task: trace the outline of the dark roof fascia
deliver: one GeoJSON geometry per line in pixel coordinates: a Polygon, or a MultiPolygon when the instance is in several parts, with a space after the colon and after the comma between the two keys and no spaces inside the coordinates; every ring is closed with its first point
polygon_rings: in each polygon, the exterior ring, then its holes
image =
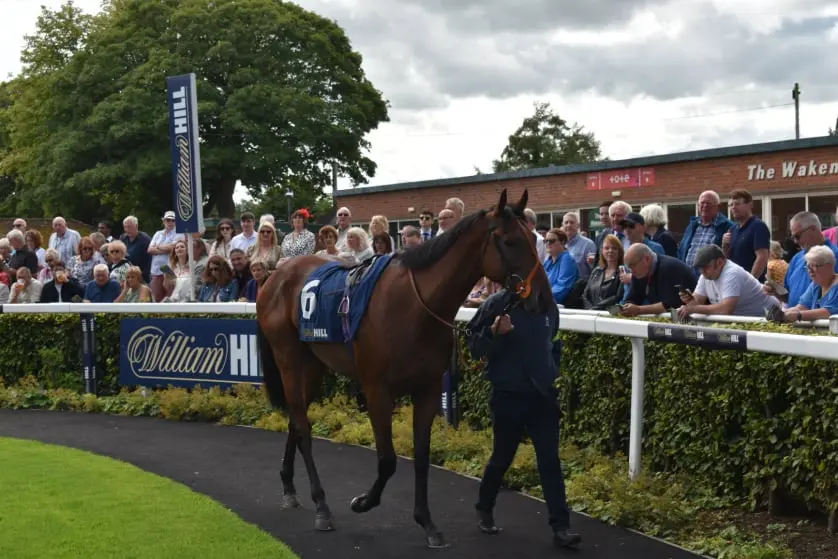
{"type": "Polygon", "coordinates": [[[741,156],[755,155],[788,151],[828,147],[838,147],[838,135],[820,137],[716,148],[619,160],[562,166],[557,166],[489,174],[474,175],[374,186],[343,189],[334,192],[335,198],[396,191],[496,182],[500,181],[592,172],[669,164],[741,156]]]}

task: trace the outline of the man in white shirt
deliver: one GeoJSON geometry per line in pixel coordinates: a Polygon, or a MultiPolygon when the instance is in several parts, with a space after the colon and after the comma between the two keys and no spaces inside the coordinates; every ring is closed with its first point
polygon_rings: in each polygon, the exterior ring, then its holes
{"type": "Polygon", "coordinates": [[[81,238],[80,234],[76,231],[67,227],[65,219],[60,216],[56,216],[52,222],[53,232],[50,237],[48,243],[48,248],[52,248],[57,250],[62,261],[68,264],[72,257],[76,255],[79,242],[81,238]]]}
{"type": "Polygon", "coordinates": [[[536,213],[531,208],[525,208],[524,213],[529,229],[533,232],[536,238],[536,249],[538,254],[539,260],[543,263],[547,255],[545,246],[544,237],[542,236],[536,231],[537,217],[536,213]]]}
{"type": "Polygon", "coordinates": [[[596,255],[597,247],[594,241],[580,234],[580,217],[578,213],[574,212],[568,212],[563,217],[563,221],[562,228],[567,236],[568,240],[566,244],[567,249],[576,262],[579,273],[579,278],[586,280],[591,276],[592,265],[588,261],[588,254],[596,255]]]}
{"type": "Polygon", "coordinates": [[[247,253],[247,250],[256,243],[258,237],[254,230],[255,221],[255,217],[253,213],[249,212],[243,212],[241,215],[240,222],[242,229],[241,233],[233,237],[230,243],[230,249],[240,249],[247,253]]]}
{"type": "Polygon", "coordinates": [[[340,207],[336,213],[336,228],[338,232],[338,238],[336,244],[337,251],[346,251],[346,236],[347,232],[351,227],[351,211],[346,207],[340,207]]]}
{"type": "Polygon", "coordinates": [[[683,319],[692,314],[748,316],[763,317],[769,308],[781,305],[777,299],[764,293],[761,285],[751,273],[725,257],[723,250],[717,244],[703,246],[696,254],[694,265],[702,271],[693,296],[685,293],[680,296],[685,304],[679,310],[679,314],[683,319]]]}

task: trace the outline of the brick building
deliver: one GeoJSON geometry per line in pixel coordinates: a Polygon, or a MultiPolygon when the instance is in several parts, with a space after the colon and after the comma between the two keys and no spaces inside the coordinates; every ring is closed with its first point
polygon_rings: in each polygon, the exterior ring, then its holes
{"type": "Polygon", "coordinates": [[[831,136],[713,149],[590,164],[555,167],[341,190],[335,193],[336,205],[350,207],[355,222],[367,223],[372,215],[383,214],[389,218],[394,239],[403,225],[416,225],[419,211],[430,208],[436,215],[449,197],[459,197],[464,201],[467,213],[494,205],[501,190],[507,187],[511,198],[517,200],[524,188],[529,189],[529,206],[538,213],[539,223],[558,226],[565,212],[576,211],[581,214],[583,229],[592,234],[599,230],[598,205],[604,200],[625,200],[637,209],[648,203],[660,203],[667,212],[670,229],[680,238],[691,216],[695,216],[698,194],[709,189],[717,191],[723,200],[722,211],[727,212],[727,193],[736,188],[745,188],[754,195],[754,211],[770,224],[773,239],[786,238],[790,216],[807,209],[818,214],[825,227],[836,225],[835,215],[838,204],[838,137],[831,136]]]}

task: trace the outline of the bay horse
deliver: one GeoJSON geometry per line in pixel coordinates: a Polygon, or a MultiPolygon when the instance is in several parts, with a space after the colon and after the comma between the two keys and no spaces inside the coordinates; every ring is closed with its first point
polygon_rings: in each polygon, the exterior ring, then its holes
{"type": "Polygon", "coordinates": [[[397,398],[410,394],[414,407],[413,422],[415,489],[414,519],[424,530],[429,548],[447,547],[444,536],[433,523],[427,500],[431,428],[441,402],[442,378],[454,349],[455,314],[482,275],[516,290],[525,306],[544,310],[553,302],[549,281],[537,254],[534,234],[526,227],[523,211],[529,198],[526,189],[516,205],[507,205],[507,193],[504,189],[496,206],[465,217],[450,230],[421,245],[396,254],[377,281],[352,344],[302,342],[298,333],[300,294],[310,272],[331,260],[317,256],[297,256],[278,267],[259,291],[256,303],[260,353],[264,384],[274,407],[287,410],[290,420],[281,473],[284,508],[300,506],[293,480],[296,449],[300,449],[310,481],[311,497],[315,504],[315,530],[333,530],[332,517],[312,454],[311,425],[306,413],[328,370],[360,381],[374,435],[378,462],[377,476],[371,488],[351,501],[350,509],[359,514],[378,506],[387,481],[395,472],[397,460],[392,441],[392,416],[397,398]]]}

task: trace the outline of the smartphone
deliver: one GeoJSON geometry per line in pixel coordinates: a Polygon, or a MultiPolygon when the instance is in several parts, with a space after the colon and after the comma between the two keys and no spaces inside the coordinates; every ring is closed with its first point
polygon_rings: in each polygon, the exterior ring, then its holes
{"type": "Polygon", "coordinates": [[[620,265],[619,268],[620,275],[628,273],[628,268],[624,265],[620,265]]]}

